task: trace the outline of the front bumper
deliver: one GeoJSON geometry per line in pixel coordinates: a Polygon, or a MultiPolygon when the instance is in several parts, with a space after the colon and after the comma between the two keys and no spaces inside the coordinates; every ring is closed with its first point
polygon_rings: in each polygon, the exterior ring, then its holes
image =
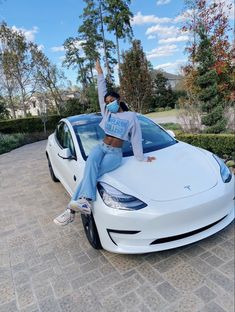
{"type": "Polygon", "coordinates": [[[218,185],[209,191],[193,196],[178,200],[161,202],[159,201],[148,201],[148,206],[142,210],[134,211],[123,211],[110,208],[105,205],[98,194],[94,212],[94,216],[101,242],[103,248],[112,252],[129,254],[154,252],[178,247],[192,243],[207,237],[221,230],[234,220],[234,194],[233,185],[234,179],[228,184],[222,184],[218,185]]]}

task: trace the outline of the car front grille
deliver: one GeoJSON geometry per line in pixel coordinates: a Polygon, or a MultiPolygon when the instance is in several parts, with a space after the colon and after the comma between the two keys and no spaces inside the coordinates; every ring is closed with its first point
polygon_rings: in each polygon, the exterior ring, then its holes
{"type": "Polygon", "coordinates": [[[186,233],[181,234],[174,236],[167,237],[161,238],[159,238],[150,243],[150,245],[154,245],[159,244],[171,242],[173,241],[182,239],[199,233],[204,231],[212,227],[223,220],[223,219],[227,217],[227,215],[225,216],[219,220],[211,224],[193,231],[186,233]]]}

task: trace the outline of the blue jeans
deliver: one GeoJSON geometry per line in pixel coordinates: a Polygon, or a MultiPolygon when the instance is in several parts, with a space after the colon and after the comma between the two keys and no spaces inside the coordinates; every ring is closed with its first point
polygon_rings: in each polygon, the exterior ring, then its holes
{"type": "Polygon", "coordinates": [[[121,165],[122,159],[122,148],[113,147],[102,142],[93,148],[86,161],[86,163],[83,178],[81,182],[78,186],[72,197],[72,201],[82,197],[88,198],[95,202],[96,198],[96,187],[98,178],[104,174],[117,168],[121,165]]]}

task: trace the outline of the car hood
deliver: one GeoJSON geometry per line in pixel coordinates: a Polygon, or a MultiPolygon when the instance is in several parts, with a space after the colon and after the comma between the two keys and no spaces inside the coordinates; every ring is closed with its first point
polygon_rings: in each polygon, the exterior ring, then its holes
{"type": "Polygon", "coordinates": [[[156,157],[156,160],[150,163],[146,162],[140,162],[133,157],[124,158],[122,166],[111,172],[104,175],[101,180],[124,192],[142,199],[148,199],[160,201],[166,201],[180,199],[186,197],[193,196],[206,191],[214,187],[218,183],[217,175],[208,157],[197,148],[182,142],[163,149],[149,153],[149,155],[156,157]]]}

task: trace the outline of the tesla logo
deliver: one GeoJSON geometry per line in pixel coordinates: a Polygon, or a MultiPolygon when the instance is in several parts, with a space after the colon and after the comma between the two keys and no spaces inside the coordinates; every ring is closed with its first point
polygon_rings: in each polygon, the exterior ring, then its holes
{"type": "Polygon", "coordinates": [[[184,185],[184,189],[189,189],[187,190],[191,191],[191,186],[190,185],[186,185],[185,187],[184,185]]]}

